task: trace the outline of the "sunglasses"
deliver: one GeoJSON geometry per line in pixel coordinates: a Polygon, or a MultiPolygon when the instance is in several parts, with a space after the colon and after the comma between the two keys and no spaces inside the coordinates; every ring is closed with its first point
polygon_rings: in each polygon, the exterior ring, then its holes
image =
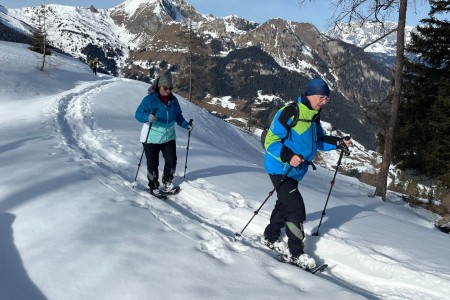
{"type": "Polygon", "coordinates": [[[325,101],[329,102],[330,98],[327,96],[319,96],[320,103],[321,102],[325,102],[325,101]]]}
{"type": "Polygon", "coordinates": [[[169,91],[167,90],[172,91],[173,87],[168,87],[164,86],[162,87],[164,91],[169,91]]]}

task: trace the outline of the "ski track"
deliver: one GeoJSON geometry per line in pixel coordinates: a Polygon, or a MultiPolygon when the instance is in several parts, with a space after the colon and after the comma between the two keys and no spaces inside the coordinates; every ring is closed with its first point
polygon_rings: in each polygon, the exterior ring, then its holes
{"type": "MultiPolygon", "coordinates": [[[[110,85],[118,83],[120,79],[111,79],[90,84],[81,89],[62,96],[57,100],[54,108],[56,132],[60,134],[60,143],[57,147],[67,150],[73,158],[69,159],[67,163],[79,162],[85,167],[85,172],[90,174],[99,173],[104,177],[97,181],[118,195],[113,200],[120,203],[128,202],[134,206],[148,210],[150,214],[170,229],[178,233],[198,245],[199,250],[225,263],[231,263],[236,253],[249,256],[266,266],[271,268],[277,264],[271,257],[275,257],[274,252],[261,244],[257,237],[243,238],[238,243],[234,239],[234,233],[241,229],[236,227],[236,218],[240,218],[239,223],[244,224],[248,221],[232,214],[236,208],[246,209],[248,218],[252,216],[250,208],[242,195],[232,192],[227,196],[214,191],[214,187],[203,179],[181,182],[182,193],[170,197],[164,201],[154,198],[139,186],[132,188],[131,182],[135,175],[124,156],[134,156],[128,160],[137,159],[133,153],[122,153],[122,145],[118,144],[110,132],[97,127],[91,108],[92,98],[110,85]],[[208,211],[208,204],[212,201],[218,209],[208,211]]],[[[433,291],[437,282],[446,281],[438,274],[419,272],[413,269],[413,264],[398,264],[368,245],[365,249],[360,249],[352,245],[350,241],[330,232],[317,242],[317,254],[325,258],[327,249],[339,249],[339,253],[355,257],[353,265],[342,265],[339,260],[326,259],[329,267],[324,273],[316,275],[345,288],[349,288],[353,291],[369,299],[387,298],[394,299],[411,299],[439,299],[446,291],[445,286],[439,291],[433,291]],[[386,274],[390,274],[389,279],[384,279],[386,274]]],[[[178,173],[176,179],[182,178],[182,174],[178,173]]],[[[272,276],[277,276],[276,272],[272,272],[272,276]]]]}

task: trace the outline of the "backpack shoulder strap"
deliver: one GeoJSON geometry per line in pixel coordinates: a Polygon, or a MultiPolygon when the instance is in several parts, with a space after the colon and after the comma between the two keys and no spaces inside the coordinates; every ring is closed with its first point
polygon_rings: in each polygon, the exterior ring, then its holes
{"type": "Polygon", "coordinates": [[[296,102],[291,102],[289,105],[294,107],[295,109],[295,113],[293,117],[293,121],[291,125],[291,128],[295,127],[299,119],[300,115],[299,106],[298,108],[298,103],[296,102]]]}
{"type": "Polygon", "coordinates": [[[293,102],[286,105],[282,108],[279,110],[283,110],[279,116],[278,119],[281,124],[283,124],[284,127],[289,130],[297,124],[299,117],[299,110],[298,105],[294,102],[293,102]],[[289,119],[290,121],[292,117],[292,121],[290,125],[289,123],[289,119]]]}

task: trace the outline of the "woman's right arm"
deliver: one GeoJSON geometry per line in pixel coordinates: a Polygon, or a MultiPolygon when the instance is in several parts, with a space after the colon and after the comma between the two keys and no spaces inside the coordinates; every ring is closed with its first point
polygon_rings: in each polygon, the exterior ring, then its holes
{"type": "Polygon", "coordinates": [[[139,122],[143,123],[147,123],[149,120],[148,120],[150,112],[152,111],[151,104],[150,100],[148,95],[145,97],[144,97],[137,109],[135,113],[135,117],[139,122]]]}

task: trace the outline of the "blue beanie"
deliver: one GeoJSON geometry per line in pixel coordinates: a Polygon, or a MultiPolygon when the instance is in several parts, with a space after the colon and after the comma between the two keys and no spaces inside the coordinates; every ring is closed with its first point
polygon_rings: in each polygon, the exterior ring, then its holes
{"type": "Polygon", "coordinates": [[[306,96],[316,95],[329,96],[330,92],[330,90],[327,84],[323,79],[319,78],[316,78],[311,80],[307,83],[307,87],[306,92],[305,91],[306,96]]]}

